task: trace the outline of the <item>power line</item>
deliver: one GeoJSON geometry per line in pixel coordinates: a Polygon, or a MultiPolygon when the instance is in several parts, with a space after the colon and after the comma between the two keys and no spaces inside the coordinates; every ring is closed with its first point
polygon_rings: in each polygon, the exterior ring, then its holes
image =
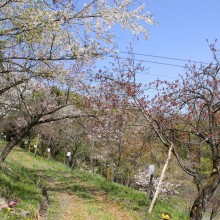
{"type": "MultiPolygon", "coordinates": [[[[133,59],[131,60],[136,61],[144,63],[149,63],[162,65],[171,66],[175,67],[186,68],[186,65],[181,65],[168,63],[153,61],[138,59],[133,59]]],[[[117,58],[126,60],[130,58],[122,57],[118,56],[117,58]]],[[[112,55],[106,55],[110,57],[110,58],[114,58],[114,56],[112,55]]],[[[194,69],[199,69],[198,67],[194,69]]]]}
{"type": "MultiPolygon", "coordinates": [[[[148,72],[142,71],[135,71],[135,74],[141,74],[153,76],[167,78],[177,79],[178,77],[163,75],[157,74],[153,74],[148,72]]],[[[106,70],[111,70],[115,72],[120,72],[120,70],[112,70],[112,69],[108,67],[109,68],[105,67],[106,70]]],[[[95,67],[104,68],[101,66],[97,66],[95,67]]],[[[126,70],[124,71],[128,71],[130,70],[126,70]]]]}
{"type": "MultiPolygon", "coordinates": [[[[164,56],[153,55],[138,53],[132,53],[134,54],[147,57],[159,58],[173,60],[177,61],[192,62],[203,64],[210,64],[205,62],[200,61],[186,60],[187,59],[176,58],[164,56]]],[[[173,67],[186,68],[186,65],[182,65],[169,63],[163,62],[154,61],[141,59],[133,59],[131,60],[145,63],[149,63],[161,65],[171,66],[173,67]]],[[[175,77],[165,76],[154,74],[147,74],[150,75],[161,77],[172,78],[177,78],[175,77]]],[[[118,56],[119,59],[122,59],[125,60],[130,58],[122,57],[118,56]]],[[[106,56],[110,56],[108,57],[114,58],[114,55],[110,55],[106,54],[106,56]]],[[[123,52],[118,52],[120,53],[129,54],[129,52],[127,52],[121,51],[123,52]]],[[[142,73],[143,75],[143,72],[136,72],[138,73],[142,73]]],[[[194,69],[198,69],[200,68],[196,68],[194,69]]]]}
{"type": "Polygon", "coordinates": [[[177,77],[171,76],[161,75],[157,74],[153,74],[146,72],[135,72],[138,74],[142,74],[154,76],[168,78],[177,79],[177,77]]]}
{"type": "MultiPolygon", "coordinates": [[[[197,61],[188,59],[187,61],[187,59],[177,58],[172,57],[162,56],[147,54],[137,53],[133,53],[133,54],[141,56],[149,57],[158,58],[172,60],[178,61],[189,62],[193,62],[203,64],[209,64],[209,63],[201,61],[197,61]]],[[[118,53],[129,54],[129,52],[127,52],[121,51],[121,52],[118,53]]]]}
{"type": "MultiPolygon", "coordinates": [[[[151,63],[155,64],[164,65],[176,67],[186,68],[184,67],[186,66],[174,64],[161,62],[152,61],[146,60],[137,59],[133,59],[131,60],[147,63],[151,63]]],[[[121,57],[117,57],[120,59],[127,59],[129,58],[121,57]]],[[[110,55],[109,57],[115,57],[111,55],[110,55]]]]}

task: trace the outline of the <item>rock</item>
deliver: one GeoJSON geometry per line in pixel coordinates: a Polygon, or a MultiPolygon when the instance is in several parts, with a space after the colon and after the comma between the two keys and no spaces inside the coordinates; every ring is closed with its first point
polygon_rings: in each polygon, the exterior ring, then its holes
{"type": "Polygon", "coordinates": [[[7,208],[8,206],[8,205],[4,199],[2,198],[0,198],[0,212],[3,208],[7,208]]]}
{"type": "Polygon", "coordinates": [[[11,214],[16,215],[14,216],[25,218],[29,216],[30,214],[30,212],[28,211],[22,210],[24,209],[17,208],[16,209],[12,209],[11,212],[11,214]]]}

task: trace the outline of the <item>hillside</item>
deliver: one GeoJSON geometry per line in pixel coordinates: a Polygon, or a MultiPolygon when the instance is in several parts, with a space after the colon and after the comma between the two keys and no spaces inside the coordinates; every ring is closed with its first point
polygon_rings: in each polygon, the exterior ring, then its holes
{"type": "Polygon", "coordinates": [[[82,220],[133,220],[158,219],[161,212],[168,212],[172,215],[172,219],[187,219],[185,214],[178,211],[167,203],[157,202],[153,215],[149,216],[146,211],[150,203],[145,201],[145,194],[141,192],[113,183],[107,181],[102,177],[98,175],[70,169],[63,164],[58,162],[51,161],[45,158],[36,157],[31,153],[27,152],[19,148],[15,148],[12,152],[9,157],[1,168],[0,175],[0,181],[1,185],[0,194],[1,199],[8,201],[15,198],[18,202],[16,207],[10,210],[3,209],[0,213],[0,219],[30,219],[69,220],[73,219],[82,220]]]}

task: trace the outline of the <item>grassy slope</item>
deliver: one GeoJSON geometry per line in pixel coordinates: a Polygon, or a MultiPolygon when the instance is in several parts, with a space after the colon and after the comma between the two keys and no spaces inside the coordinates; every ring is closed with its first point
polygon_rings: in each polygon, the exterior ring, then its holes
{"type": "MultiPolygon", "coordinates": [[[[47,216],[47,219],[56,220],[69,220],[73,219],[82,220],[90,219],[115,220],[127,220],[131,219],[144,220],[148,219],[155,220],[159,218],[161,212],[168,212],[172,214],[172,219],[181,220],[187,219],[185,214],[178,211],[168,203],[158,202],[153,212],[150,216],[146,213],[149,203],[145,201],[145,194],[120,185],[106,181],[103,177],[95,174],[91,174],[70,169],[63,164],[45,159],[39,157],[35,158],[32,153],[26,152],[16,147],[12,152],[6,161],[4,166],[0,171],[0,197],[4,197],[8,200],[15,197],[19,200],[19,204],[16,209],[20,208],[30,212],[30,217],[26,218],[22,217],[21,219],[33,219],[37,212],[41,198],[41,191],[39,188],[40,185],[45,185],[48,190],[50,198],[50,203],[47,216]]],[[[3,219],[9,215],[6,211],[0,213],[0,219],[3,219]]],[[[12,213],[10,219],[14,218],[12,213]]],[[[20,218],[16,217],[14,219],[20,218]]]]}

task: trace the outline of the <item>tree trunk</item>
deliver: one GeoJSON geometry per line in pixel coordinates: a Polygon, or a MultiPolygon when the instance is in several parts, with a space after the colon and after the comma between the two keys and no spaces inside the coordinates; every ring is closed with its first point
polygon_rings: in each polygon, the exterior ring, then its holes
{"type": "Polygon", "coordinates": [[[26,129],[21,130],[20,134],[19,134],[10,141],[6,146],[2,152],[0,156],[0,163],[4,162],[4,161],[12,149],[27,135],[33,126],[30,125],[25,128],[26,129]]]}
{"type": "Polygon", "coordinates": [[[0,156],[0,163],[4,162],[4,161],[10,152],[13,148],[21,139],[22,138],[14,137],[6,146],[2,152],[0,156]]]}
{"type": "Polygon", "coordinates": [[[201,191],[195,200],[190,212],[190,219],[193,220],[202,220],[203,212],[205,209],[212,196],[220,183],[220,174],[217,170],[217,172],[212,173],[208,180],[206,184],[201,191]]]}

